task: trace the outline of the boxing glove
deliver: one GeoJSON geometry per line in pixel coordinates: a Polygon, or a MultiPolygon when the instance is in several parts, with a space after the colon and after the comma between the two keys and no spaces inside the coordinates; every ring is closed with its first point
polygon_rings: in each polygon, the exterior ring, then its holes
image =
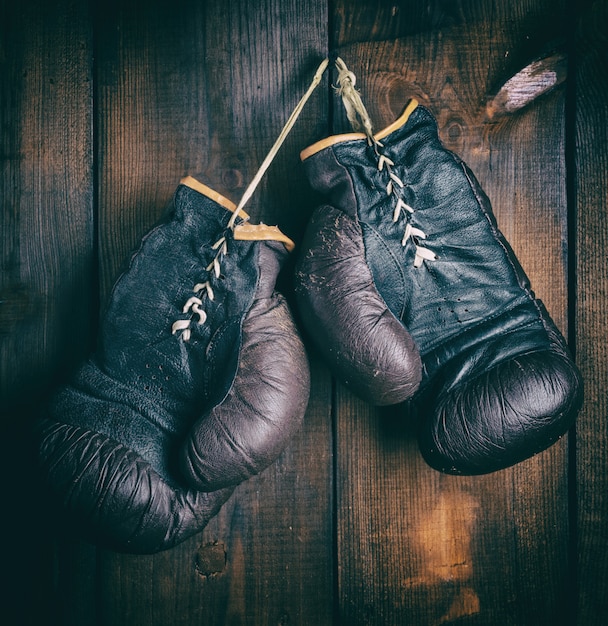
{"type": "Polygon", "coordinates": [[[57,392],[37,428],[37,450],[44,487],[89,538],[122,552],[151,553],[171,547],[203,529],[239,483],[263,470],[276,459],[302,422],[309,395],[309,373],[306,355],[285,299],[274,290],[277,273],[293,244],[277,227],[250,224],[248,216],[227,199],[189,176],[179,184],[166,218],[146,236],[113,289],[101,327],[98,348],[67,385],[57,392]]]}
{"type": "MultiPolygon", "coordinates": [[[[304,150],[302,157],[308,180],[328,203],[316,210],[306,232],[296,273],[298,305],[306,328],[333,365],[338,376],[365,399],[387,403],[401,402],[407,395],[405,381],[416,356],[406,342],[411,338],[421,356],[421,381],[410,404],[419,422],[419,446],[424,457],[436,470],[458,474],[481,474],[505,468],[549,447],[571,426],[582,401],[582,380],[564,341],[541,302],[535,296],[524,272],[497,225],[490,202],[466,164],[440,144],[436,122],[428,110],[412,100],[397,121],[373,137],[364,132],[330,137],[304,150]],[[368,361],[382,361],[389,354],[387,371],[369,366],[368,361]],[[391,371],[401,382],[394,386],[385,383],[391,371]]],[[[416,376],[412,373],[408,381],[415,384],[416,376]]]]}

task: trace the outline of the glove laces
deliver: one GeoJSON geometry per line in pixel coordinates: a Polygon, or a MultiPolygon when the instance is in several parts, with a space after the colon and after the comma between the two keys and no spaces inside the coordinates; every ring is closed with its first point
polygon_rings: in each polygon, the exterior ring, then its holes
{"type": "MultiPolygon", "coordinates": [[[[288,119],[276,140],[245,191],[227,224],[227,232],[214,243],[211,249],[217,251],[210,264],[206,267],[209,277],[205,280],[196,284],[193,288],[194,295],[187,300],[182,309],[182,313],[191,315],[188,319],[178,319],[172,324],[171,331],[174,335],[181,331],[181,339],[186,342],[191,338],[191,327],[193,323],[201,325],[207,321],[207,315],[203,309],[203,302],[205,298],[213,301],[215,296],[212,285],[213,278],[218,279],[221,275],[221,264],[223,259],[228,253],[228,234],[232,233],[232,239],[238,239],[237,228],[250,218],[242,209],[252,196],[268,168],[272,162],[313,92],[321,81],[323,74],[329,63],[329,59],[325,58],[319,66],[308,89],[298,103],[288,119]],[[241,220],[238,225],[237,219],[241,220]]],[[[256,237],[247,237],[248,240],[256,237]]]]}
{"type": "Polygon", "coordinates": [[[341,96],[347,117],[354,131],[363,132],[366,136],[368,145],[373,148],[379,172],[384,172],[386,177],[386,194],[395,201],[392,217],[393,223],[398,223],[403,215],[405,223],[401,244],[404,248],[411,241],[414,246],[415,253],[413,265],[418,268],[425,262],[437,259],[436,254],[420,243],[427,238],[425,232],[411,223],[411,218],[416,210],[406,203],[403,197],[403,191],[406,185],[395,173],[393,169],[395,164],[383,151],[384,146],[374,135],[370,117],[363,103],[359,93],[355,88],[356,80],[355,74],[349,70],[343,60],[339,57],[335,61],[338,72],[336,92],[341,96]]]}

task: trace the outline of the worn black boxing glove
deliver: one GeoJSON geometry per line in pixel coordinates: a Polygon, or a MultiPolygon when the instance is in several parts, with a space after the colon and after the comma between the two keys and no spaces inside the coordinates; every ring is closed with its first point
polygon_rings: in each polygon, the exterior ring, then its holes
{"type": "Polygon", "coordinates": [[[248,224],[248,216],[228,200],[189,176],[179,185],[166,219],[148,234],[113,289],[95,354],[80,368],[71,382],[57,393],[36,431],[43,486],[90,538],[122,552],[151,553],[171,547],[203,529],[239,483],[264,469],[275,460],[301,423],[309,395],[309,371],[304,349],[284,298],[274,290],[276,277],[292,242],[275,227],[248,224]]]}
{"type": "MultiPolygon", "coordinates": [[[[467,166],[441,145],[434,118],[413,100],[396,122],[372,138],[369,132],[330,137],[308,148],[301,154],[310,184],[328,199],[328,204],[317,209],[305,236],[297,273],[297,295],[303,321],[340,376],[362,397],[387,403],[399,403],[405,395],[400,384],[393,393],[359,355],[370,351],[382,358],[392,350],[401,352],[406,331],[413,338],[422,358],[422,381],[411,403],[420,417],[419,444],[423,455],[431,466],[448,473],[481,474],[504,468],[547,448],[571,426],[582,401],[582,381],[565,343],[541,302],[535,298],[524,272],[496,224],[489,201],[467,166]],[[344,368],[344,353],[355,355],[344,368]],[[404,330],[394,330],[396,319],[404,330]],[[334,326],[345,324],[348,332],[334,326]]],[[[409,368],[414,355],[407,349],[402,361],[409,368]]]]}

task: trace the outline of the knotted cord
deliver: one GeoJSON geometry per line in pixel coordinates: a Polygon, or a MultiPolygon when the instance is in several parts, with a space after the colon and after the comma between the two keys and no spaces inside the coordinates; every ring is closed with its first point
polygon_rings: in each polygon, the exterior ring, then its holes
{"type": "Polygon", "coordinates": [[[403,191],[406,185],[395,173],[393,169],[395,163],[385,154],[380,150],[384,147],[374,136],[371,120],[359,93],[355,88],[356,80],[355,74],[349,69],[341,58],[337,56],[335,63],[338,70],[337,86],[336,91],[341,96],[347,117],[354,131],[364,133],[370,146],[372,146],[377,160],[377,168],[379,172],[385,171],[388,176],[386,187],[386,195],[395,199],[392,217],[392,222],[397,223],[403,214],[405,221],[404,233],[400,244],[405,247],[410,239],[414,245],[415,253],[413,265],[418,268],[426,261],[435,260],[437,257],[434,252],[421,245],[421,241],[427,238],[423,230],[412,225],[411,219],[416,210],[403,200],[403,191]]]}

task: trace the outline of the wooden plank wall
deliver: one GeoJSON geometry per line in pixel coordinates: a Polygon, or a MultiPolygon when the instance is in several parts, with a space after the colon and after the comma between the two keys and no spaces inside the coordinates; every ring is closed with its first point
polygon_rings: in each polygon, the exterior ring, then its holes
{"type": "MultiPolygon", "coordinates": [[[[131,626],[257,624],[492,625],[601,624],[608,612],[607,404],[608,164],[607,0],[469,0],[449,1],[275,0],[78,2],[31,0],[16,3],[0,0],[0,318],[1,472],[5,519],[1,624],[131,626]],[[586,383],[586,402],[575,429],[553,448],[511,469],[479,478],[448,477],[429,469],[419,457],[404,407],[376,411],[336,384],[308,341],[313,379],[311,400],[302,430],[276,464],[238,489],[204,532],[172,550],[152,556],[120,556],[65,535],[39,507],[31,477],[27,429],[49,392],[93,346],[99,311],[129,251],[160,215],[181,176],[190,173],[237,201],[328,50],[337,50],[357,75],[359,87],[378,129],[392,121],[408,97],[415,95],[436,113],[444,143],[467,161],[492,199],[500,226],[515,249],[535,288],[576,352],[586,383]],[[567,82],[517,113],[490,120],[484,112],[489,95],[523,65],[557,43],[569,53],[567,82]]],[[[348,129],[327,77],[314,95],[248,207],[255,220],[278,224],[298,243],[316,201],[299,169],[299,149],[330,133],[348,129]]],[[[289,265],[279,283],[292,301],[289,265]]]]}
{"type": "Polygon", "coordinates": [[[572,170],[576,175],[572,185],[572,202],[576,217],[574,239],[577,253],[574,259],[576,286],[576,305],[573,309],[577,356],[586,384],[586,401],[576,429],[575,467],[571,468],[573,486],[576,496],[576,527],[577,619],[580,624],[597,624],[608,612],[608,578],[606,521],[608,517],[608,486],[606,469],[608,461],[608,429],[606,423],[608,412],[608,358],[607,347],[608,311],[606,305],[608,294],[608,256],[606,252],[608,229],[608,66],[608,2],[594,2],[586,6],[576,23],[575,40],[576,70],[572,108],[573,124],[571,142],[572,170]]]}

